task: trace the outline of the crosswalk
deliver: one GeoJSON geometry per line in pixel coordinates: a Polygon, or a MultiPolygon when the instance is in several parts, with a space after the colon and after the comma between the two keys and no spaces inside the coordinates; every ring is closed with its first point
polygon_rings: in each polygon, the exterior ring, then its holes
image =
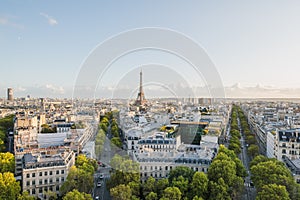
{"type": "Polygon", "coordinates": [[[253,184],[245,182],[244,185],[246,187],[253,187],[253,184]]]}

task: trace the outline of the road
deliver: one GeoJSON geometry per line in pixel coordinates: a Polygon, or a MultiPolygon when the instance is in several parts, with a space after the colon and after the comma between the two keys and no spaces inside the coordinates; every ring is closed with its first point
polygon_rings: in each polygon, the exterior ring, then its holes
{"type": "Polygon", "coordinates": [[[94,180],[95,183],[93,195],[94,199],[98,199],[96,198],[97,196],[99,200],[110,200],[111,198],[109,192],[106,187],[106,183],[110,176],[109,172],[110,168],[106,166],[107,167],[99,167],[96,174],[95,173],[94,180]],[[101,184],[101,186],[100,187],[96,185],[99,181],[101,184]],[[104,175],[103,176],[103,179],[100,178],[100,174],[104,175]]]}
{"type": "Polygon", "coordinates": [[[247,173],[247,177],[245,177],[244,182],[245,189],[244,193],[242,197],[243,200],[255,200],[256,194],[256,189],[250,184],[251,182],[251,176],[250,167],[249,165],[250,161],[247,152],[247,145],[245,140],[245,136],[242,131],[239,118],[238,119],[238,126],[240,130],[241,138],[240,140],[241,144],[241,153],[239,156],[239,157],[243,164],[246,169],[247,173]]]}
{"type": "Polygon", "coordinates": [[[110,168],[109,164],[111,159],[114,155],[112,151],[111,144],[109,139],[109,135],[108,134],[105,138],[105,140],[102,152],[101,153],[97,159],[99,161],[105,165],[105,167],[99,167],[96,173],[95,172],[94,180],[95,184],[93,197],[94,197],[95,200],[97,196],[101,200],[110,200],[111,198],[109,192],[106,187],[106,181],[109,179],[110,175],[109,170],[110,172],[110,168]],[[100,182],[102,183],[101,187],[97,187],[97,182],[101,181],[100,182]],[[105,177],[101,180],[99,178],[101,173],[105,177]]]}

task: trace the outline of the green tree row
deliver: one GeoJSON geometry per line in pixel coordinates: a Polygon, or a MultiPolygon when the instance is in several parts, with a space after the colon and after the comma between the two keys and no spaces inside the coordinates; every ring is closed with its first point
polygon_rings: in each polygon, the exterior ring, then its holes
{"type": "Polygon", "coordinates": [[[119,114],[118,111],[110,111],[112,112],[107,112],[104,117],[103,116],[99,124],[99,130],[103,130],[105,132],[103,133],[108,133],[109,129],[109,125],[110,127],[110,133],[112,134],[113,138],[111,139],[111,143],[115,146],[119,148],[123,147],[122,146],[122,140],[120,134],[120,130],[118,126],[118,118],[119,114]]]}
{"type": "Polygon", "coordinates": [[[238,124],[238,120],[239,116],[238,107],[235,105],[233,105],[231,113],[231,122],[230,137],[228,149],[229,147],[229,149],[234,151],[236,155],[239,155],[241,152],[241,145],[240,140],[241,136],[238,124]]]}
{"type": "Polygon", "coordinates": [[[4,152],[6,148],[7,139],[8,131],[11,130],[12,132],[14,125],[13,123],[14,115],[10,115],[0,119],[0,152],[4,152]]]}
{"type": "Polygon", "coordinates": [[[241,127],[244,135],[245,135],[245,139],[247,143],[249,146],[247,150],[248,153],[251,159],[252,159],[256,156],[259,155],[259,148],[256,141],[255,134],[251,133],[251,131],[249,125],[247,121],[247,119],[244,113],[240,107],[237,107],[237,110],[240,120],[241,127]]]}
{"type": "Polygon", "coordinates": [[[296,200],[300,199],[300,186],[296,183],[291,174],[288,168],[284,165],[284,163],[279,161],[274,158],[271,159],[261,155],[258,155],[250,162],[251,178],[256,188],[258,193],[256,199],[261,200],[265,200],[269,199],[276,200],[296,200]]]}

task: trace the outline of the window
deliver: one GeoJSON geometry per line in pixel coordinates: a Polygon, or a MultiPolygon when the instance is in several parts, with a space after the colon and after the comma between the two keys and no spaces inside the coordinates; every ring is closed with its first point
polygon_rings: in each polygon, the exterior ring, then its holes
{"type": "Polygon", "coordinates": [[[282,147],[286,147],[286,143],[282,143],[282,147]]]}
{"type": "Polygon", "coordinates": [[[32,185],[35,185],[35,180],[32,180],[32,185]]]}
{"type": "Polygon", "coordinates": [[[30,178],[30,174],[29,173],[25,175],[27,176],[25,177],[30,178]]]}
{"type": "Polygon", "coordinates": [[[39,182],[40,185],[42,185],[42,179],[40,179],[39,182]]]}
{"type": "Polygon", "coordinates": [[[32,194],[34,195],[36,193],[35,189],[32,189],[32,194]]]}
{"type": "Polygon", "coordinates": [[[39,176],[42,176],[42,172],[39,172],[39,176]]]}
{"type": "Polygon", "coordinates": [[[64,174],[64,170],[61,170],[61,174],[64,174]]]}
{"type": "Polygon", "coordinates": [[[32,173],[32,177],[35,177],[35,173],[32,173]]]}
{"type": "Polygon", "coordinates": [[[27,181],[26,184],[28,186],[30,186],[30,181],[27,181]]]}
{"type": "Polygon", "coordinates": [[[44,175],[47,176],[48,174],[47,170],[46,172],[45,170],[44,175]]]}
{"type": "Polygon", "coordinates": [[[51,177],[49,180],[50,183],[53,183],[53,179],[51,177]]]}
{"type": "Polygon", "coordinates": [[[57,169],[56,174],[59,174],[59,170],[58,171],[57,169]]]}
{"type": "Polygon", "coordinates": [[[52,175],[52,171],[51,172],[50,170],[49,175],[52,175]]]}
{"type": "Polygon", "coordinates": [[[59,191],[59,185],[56,185],[56,191],[59,191]]]}
{"type": "Polygon", "coordinates": [[[48,179],[45,179],[44,182],[44,184],[48,184],[48,179]]]}
{"type": "Polygon", "coordinates": [[[61,181],[64,182],[64,177],[61,177],[61,181]]]}
{"type": "Polygon", "coordinates": [[[59,182],[59,178],[57,176],[56,181],[57,182],[59,182]]]}
{"type": "Polygon", "coordinates": [[[39,193],[42,193],[43,192],[42,188],[39,188],[39,193]]]}
{"type": "Polygon", "coordinates": [[[286,154],[286,149],[282,149],[282,153],[285,154],[286,154]]]}

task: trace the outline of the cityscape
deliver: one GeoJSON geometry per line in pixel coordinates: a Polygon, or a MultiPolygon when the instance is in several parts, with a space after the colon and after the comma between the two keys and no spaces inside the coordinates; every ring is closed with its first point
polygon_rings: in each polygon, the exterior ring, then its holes
{"type": "Polygon", "coordinates": [[[57,3],[51,2],[1,2],[0,15],[0,49],[2,56],[0,64],[3,70],[0,83],[0,200],[205,200],[300,200],[300,83],[297,75],[299,60],[299,36],[300,2],[218,2],[190,1],[190,5],[186,2],[175,1],[157,2],[113,2],[73,3],[74,10],[70,9],[70,2],[57,3]],[[285,14],[278,19],[278,12],[285,14]]]}

